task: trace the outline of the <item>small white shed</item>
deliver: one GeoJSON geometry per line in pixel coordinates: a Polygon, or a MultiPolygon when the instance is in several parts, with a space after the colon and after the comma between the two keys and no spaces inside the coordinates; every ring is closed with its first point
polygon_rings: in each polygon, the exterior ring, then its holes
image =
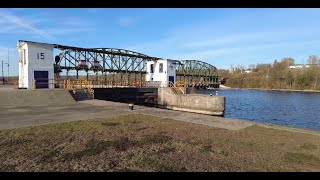
{"type": "Polygon", "coordinates": [[[161,87],[168,87],[169,85],[169,81],[174,82],[172,83],[176,82],[176,68],[178,61],[174,60],[164,59],[160,59],[158,60],[148,61],[147,64],[147,68],[146,75],[145,80],[146,78],[147,83],[152,84],[156,84],[160,86],[161,87]]]}
{"type": "Polygon", "coordinates": [[[53,78],[54,80],[53,52],[54,44],[39,43],[27,41],[18,41],[17,45],[17,49],[19,53],[19,88],[23,88],[32,89],[34,86],[34,82],[36,82],[36,88],[47,88],[54,89],[53,78]]]}

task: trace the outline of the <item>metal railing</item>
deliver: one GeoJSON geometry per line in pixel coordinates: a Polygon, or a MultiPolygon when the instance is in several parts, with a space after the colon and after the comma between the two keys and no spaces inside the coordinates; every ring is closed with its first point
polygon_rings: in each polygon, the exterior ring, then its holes
{"type": "Polygon", "coordinates": [[[91,98],[95,97],[94,96],[94,91],[92,86],[89,82],[88,80],[78,79],[66,79],[68,80],[64,80],[64,88],[67,90],[72,90],[74,94],[76,94],[76,90],[79,89],[83,89],[85,91],[87,90],[90,95],[91,98]]]}
{"type": "MultiPolygon", "coordinates": [[[[141,81],[132,82],[128,83],[128,81],[121,81],[123,82],[115,81],[108,81],[90,80],[86,80],[88,83],[87,87],[88,86],[90,86],[92,88],[119,88],[138,87],[160,87],[162,84],[162,82],[158,81],[147,81],[139,82],[141,81]]],[[[73,83],[73,86],[81,89],[81,83],[73,83]]],[[[72,82],[72,80],[79,81],[86,81],[83,79],[70,79],[72,82]]],[[[85,85],[83,84],[82,84],[83,86],[85,85]]]]}
{"type": "Polygon", "coordinates": [[[145,87],[161,87],[162,83],[161,81],[146,81],[145,83],[145,87]]]}
{"type": "Polygon", "coordinates": [[[34,79],[32,80],[33,88],[34,90],[39,89],[49,89],[60,88],[64,88],[64,84],[63,81],[61,81],[53,79],[41,78],[36,78],[38,79],[34,79]]]}
{"type": "MultiPolygon", "coordinates": [[[[126,81],[121,82],[117,81],[100,81],[96,80],[76,79],[68,79],[64,80],[50,79],[46,79],[44,78],[40,79],[38,78],[33,80],[33,89],[49,89],[60,88],[68,90],[73,90],[74,92],[78,89],[87,89],[90,93],[93,98],[93,94],[94,96],[93,88],[119,88],[140,87],[153,87],[155,88],[164,86],[163,82],[159,81],[148,81],[138,82],[140,81],[129,83],[126,81]]],[[[187,82],[182,81],[178,81],[175,83],[169,82],[169,87],[173,88],[176,92],[181,94],[181,93],[185,94],[186,93],[186,89],[188,86],[187,82]]]]}
{"type": "Polygon", "coordinates": [[[169,83],[169,87],[170,87],[178,94],[186,94],[186,88],[188,87],[187,83],[182,81],[177,81],[179,82],[174,83],[170,81],[169,83]]]}

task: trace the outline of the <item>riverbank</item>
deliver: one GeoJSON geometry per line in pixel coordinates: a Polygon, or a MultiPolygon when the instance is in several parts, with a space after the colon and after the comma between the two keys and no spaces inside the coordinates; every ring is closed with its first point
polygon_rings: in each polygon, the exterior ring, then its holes
{"type": "Polygon", "coordinates": [[[307,92],[316,93],[320,93],[320,90],[302,90],[286,89],[274,89],[258,88],[235,88],[230,87],[226,88],[219,88],[222,89],[228,89],[232,90],[233,89],[248,90],[256,90],[271,91],[278,91],[293,92],[307,92]]]}
{"type": "Polygon", "coordinates": [[[164,118],[140,114],[132,114],[128,115],[122,115],[110,118],[105,118],[20,128],[0,131],[0,171],[158,171],[162,172],[175,171],[221,171],[225,172],[246,171],[320,171],[320,149],[319,134],[308,134],[301,132],[295,132],[274,128],[270,126],[266,127],[257,124],[240,130],[229,130],[190,123],[164,118]]]}

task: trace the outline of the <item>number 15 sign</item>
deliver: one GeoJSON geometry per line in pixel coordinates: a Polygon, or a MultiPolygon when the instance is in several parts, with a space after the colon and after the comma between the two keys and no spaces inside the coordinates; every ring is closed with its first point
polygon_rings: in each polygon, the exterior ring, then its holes
{"type": "Polygon", "coordinates": [[[37,53],[37,59],[44,59],[44,53],[37,53]]]}

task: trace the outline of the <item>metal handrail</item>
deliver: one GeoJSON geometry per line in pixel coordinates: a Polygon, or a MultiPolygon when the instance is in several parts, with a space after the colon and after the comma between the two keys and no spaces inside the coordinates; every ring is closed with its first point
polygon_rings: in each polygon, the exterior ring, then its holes
{"type": "Polygon", "coordinates": [[[38,86],[41,85],[39,86],[43,85],[47,85],[49,89],[60,88],[62,88],[63,84],[60,80],[53,79],[43,78],[36,78],[38,79],[33,79],[32,83],[33,85],[33,89],[35,90],[40,88],[37,88],[37,84],[38,86]],[[45,80],[47,82],[41,82],[41,80],[45,80]]]}
{"type": "Polygon", "coordinates": [[[77,89],[87,89],[89,93],[92,98],[94,97],[94,91],[90,84],[88,80],[78,79],[69,79],[65,80],[65,89],[68,90],[72,90],[75,95],[77,89]]]}
{"type": "Polygon", "coordinates": [[[184,83],[180,84],[182,83],[178,82],[174,83],[170,81],[169,83],[169,87],[171,87],[176,93],[180,94],[183,93],[181,94],[186,94],[186,89],[187,85],[184,83]]]}

